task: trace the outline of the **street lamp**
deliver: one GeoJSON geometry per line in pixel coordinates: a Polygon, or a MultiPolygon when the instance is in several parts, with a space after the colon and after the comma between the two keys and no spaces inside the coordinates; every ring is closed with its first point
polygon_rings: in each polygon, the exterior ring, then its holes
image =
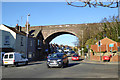
{"type": "Polygon", "coordinates": [[[28,59],[28,53],[27,49],[28,51],[27,47],[28,49],[28,43],[27,45],[28,41],[28,37],[29,33],[28,28],[28,22],[29,24],[28,20],[28,16],[30,16],[30,14],[28,14],[27,17],[27,28],[26,41],[26,55],[28,59]]]}
{"type": "Polygon", "coordinates": [[[29,34],[28,27],[29,22],[28,21],[28,16],[30,16],[30,14],[28,14],[27,17],[27,36],[29,34]]]}

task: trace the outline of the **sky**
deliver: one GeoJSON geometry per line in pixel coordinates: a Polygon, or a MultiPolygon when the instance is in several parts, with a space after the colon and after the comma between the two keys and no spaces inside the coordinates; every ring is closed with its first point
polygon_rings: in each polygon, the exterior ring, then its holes
{"type": "MultiPolygon", "coordinates": [[[[115,16],[119,15],[118,14],[118,8],[110,8],[96,7],[98,8],[91,7],[93,8],[85,7],[75,7],[67,5],[67,3],[65,2],[2,2],[2,24],[5,24],[9,26],[15,27],[15,26],[17,23],[22,26],[26,26],[25,25],[27,19],[27,15],[30,14],[30,15],[28,19],[31,26],[35,26],[50,25],[70,24],[75,24],[92,23],[96,23],[100,22],[104,17],[115,16]]],[[[64,44],[72,46],[74,46],[73,42],[75,42],[77,38],[74,36],[66,34],[67,35],[62,35],[52,40],[52,43],[64,44]],[[70,41],[67,41],[68,40],[70,41]]]]}

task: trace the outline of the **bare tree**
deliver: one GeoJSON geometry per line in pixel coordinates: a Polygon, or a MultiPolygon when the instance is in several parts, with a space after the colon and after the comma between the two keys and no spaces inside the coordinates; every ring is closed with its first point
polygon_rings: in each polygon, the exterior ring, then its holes
{"type": "Polygon", "coordinates": [[[86,7],[86,6],[92,7],[93,6],[93,7],[101,6],[101,7],[117,8],[118,7],[118,2],[119,0],[110,0],[111,1],[107,0],[107,1],[106,0],[103,0],[103,1],[102,0],[66,0],[66,1],[68,5],[74,6],[74,7],[86,7]],[[103,2],[104,1],[104,2],[103,2]],[[106,2],[105,1],[106,1],[106,2]]]}

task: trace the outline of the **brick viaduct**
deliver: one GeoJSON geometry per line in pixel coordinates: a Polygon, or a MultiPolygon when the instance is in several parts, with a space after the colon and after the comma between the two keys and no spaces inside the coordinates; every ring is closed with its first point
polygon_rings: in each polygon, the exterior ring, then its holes
{"type": "MultiPolygon", "coordinates": [[[[64,34],[70,34],[75,36],[78,37],[79,41],[81,41],[82,37],[81,39],[82,35],[82,31],[87,27],[96,26],[101,26],[101,24],[99,23],[91,23],[87,24],[72,24],[60,25],[56,25],[42,26],[31,26],[29,30],[31,31],[32,30],[39,30],[40,31],[42,36],[43,36],[43,43],[48,46],[49,44],[52,40],[53,39],[58,36],[64,34]]],[[[35,34],[37,34],[36,32],[35,34]]]]}

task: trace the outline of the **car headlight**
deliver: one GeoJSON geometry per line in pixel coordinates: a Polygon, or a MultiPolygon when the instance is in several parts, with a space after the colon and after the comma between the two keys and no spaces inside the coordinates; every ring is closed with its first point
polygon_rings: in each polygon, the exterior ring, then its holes
{"type": "Polygon", "coordinates": [[[50,59],[47,60],[50,61],[50,59]]]}
{"type": "Polygon", "coordinates": [[[59,61],[61,61],[61,59],[56,60],[59,61]]]}

